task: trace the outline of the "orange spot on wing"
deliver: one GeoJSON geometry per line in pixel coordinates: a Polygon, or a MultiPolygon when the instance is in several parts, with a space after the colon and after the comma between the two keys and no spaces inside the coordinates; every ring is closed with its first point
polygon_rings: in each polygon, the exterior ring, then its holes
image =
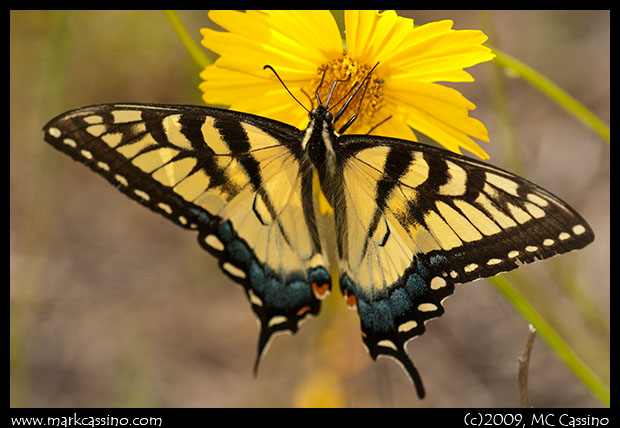
{"type": "Polygon", "coordinates": [[[324,299],[327,295],[329,291],[329,283],[324,283],[320,285],[319,286],[316,282],[312,282],[312,289],[314,294],[317,299],[324,299]]]}
{"type": "Polygon", "coordinates": [[[296,316],[300,316],[311,310],[310,306],[304,306],[298,310],[296,314],[298,315],[296,316]]]}
{"type": "Polygon", "coordinates": [[[344,294],[345,300],[348,308],[354,311],[357,307],[357,301],[356,297],[352,294],[351,294],[346,290],[345,289],[344,294]]]}

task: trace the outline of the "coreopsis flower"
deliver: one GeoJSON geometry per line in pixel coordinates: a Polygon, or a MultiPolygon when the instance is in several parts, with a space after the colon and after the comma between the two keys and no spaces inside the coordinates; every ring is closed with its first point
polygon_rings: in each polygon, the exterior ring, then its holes
{"type": "MultiPolygon", "coordinates": [[[[487,38],[483,32],[476,30],[453,30],[453,21],[445,20],[414,27],[413,19],[400,17],[393,11],[345,11],[345,41],[330,11],[217,11],[208,13],[211,20],[228,31],[202,29],[203,45],[221,56],[201,73],[203,98],[207,104],[226,105],[232,109],[268,117],[302,128],[308,124],[307,111],[295,107],[287,90],[264,65],[269,65],[276,71],[293,95],[310,109],[316,107],[315,92],[322,78],[324,82],[319,91],[320,100],[325,100],[334,82],[339,79],[330,102],[336,103],[350,96],[353,87],[361,82],[375,65],[366,89],[358,92],[351,105],[356,107],[361,100],[358,117],[345,133],[372,134],[417,141],[417,131],[457,153],[463,148],[482,158],[489,158],[471,137],[488,142],[488,132],[480,121],[468,115],[476,106],[457,91],[437,82],[465,82],[475,80],[463,69],[494,58],[490,49],[481,45],[487,38]]],[[[334,128],[339,129],[352,115],[342,115],[334,128]]]]}

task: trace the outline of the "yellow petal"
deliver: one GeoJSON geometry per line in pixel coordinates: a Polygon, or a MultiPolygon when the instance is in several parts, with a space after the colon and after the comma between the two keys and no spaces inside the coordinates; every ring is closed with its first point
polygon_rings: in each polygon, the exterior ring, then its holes
{"type": "MultiPolygon", "coordinates": [[[[413,129],[400,118],[397,113],[398,109],[394,108],[394,113],[392,117],[375,129],[372,134],[382,136],[401,139],[415,142],[419,141],[413,129]]],[[[386,112],[390,110],[390,108],[386,106],[386,112]]]]}
{"type": "Polygon", "coordinates": [[[346,10],[345,16],[347,52],[359,61],[371,65],[377,62],[382,63],[413,29],[413,20],[400,17],[392,10],[382,12],[367,10],[346,10]]]}
{"type": "Polygon", "coordinates": [[[216,23],[228,31],[217,31],[210,29],[202,29],[203,45],[220,55],[214,64],[206,68],[200,75],[203,81],[200,85],[206,104],[227,105],[232,109],[265,116],[300,127],[308,125],[307,112],[296,104],[281,83],[277,80],[272,71],[262,68],[267,64],[273,67],[295,96],[309,108],[310,104],[301,89],[316,78],[319,67],[342,53],[342,42],[337,24],[329,11],[250,11],[244,12],[213,10],[208,15],[216,23]]]}
{"type": "Polygon", "coordinates": [[[384,91],[386,91],[386,97],[404,98],[408,97],[410,102],[438,102],[442,103],[442,108],[457,109],[467,116],[467,111],[475,109],[476,106],[458,91],[449,87],[434,83],[421,82],[416,80],[407,78],[407,76],[399,76],[399,78],[392,78],[384,83],[384,91]]]}
{"type": "Polygon", "coordinates": [[[413,128],[431,138],[450,150],[460,153],[459,146],[483,158],[489,157],[469,136],[488,142],[488,132],[482,123],[476,119],[468,116],[468,111],[476,107],[457,91],[437,84],[417,82],[410,82],[405,85],[386,88],[386,97],[390,98],[400,113],[400,118],[413,128]]]}
{"type": "Polygon", "coordinates": [[[249,69],[251,73],[261,68],[266,64],[272,65],[280,75],[288,80],[307,79],[310,73],[316,73],[317,67],[342,51],[342,44],[337,26],[331,14],[327,11],[249,11],[245,12],[227,11],[211,11],[208,16],[217,24],[229,31],[223,32],[206,29],[200,30],[204,37],[201,44],[221,55],[219,66],[238,70],[249,69]]]}
{"type": "MultiPolygon", "coordinates": [[[[198,85],[203,94],[203,100],[210,105],[223,105],[237,111],[241,111],[268,117],[302,128],[306,126],[308,121],[306,110],[296,104],[281,83],[274,79],[272,73],[268,70],[263,71],[270,79],[256,77],[247,73],[221,68],[216,65],[211,65],[201,72],[200,77],[205,80],[198,85]]],[[[303,103],[309,108],[310,103],[297,85],[290,85],[288,89],[303,103]]]]}
{"type": "Polygon", "coordinates": [[[206,102],[210,104],[233,105],[238,99],[255,98],[260,98],[266,91],[270,91],[278,88],[277,83],[267,79],[261,79],[250,74],[233,70],[225,69],[212,65],[201,72],[200,77],[205,80],[198,86],[204,93],[206,102]]]}
{"type": "Polygon", "coordinates": [[[271,18],[270,22],[274,31],[279,33],[281,38],[290,38],[296,45],[296,49],[308,50],[303,56],[309,57],[309,54],[320,54],[313,57],[316,66],[317,62],[341,53],[342,51],[342,39],[337,25],[331,13],[326,10],[304,10],[300,11],[288,10],[282,11],[268,11],[271,18]]]}
{"type": "Polygon", "coordinates": [[[302,56],[300,51],[290,52],[261,42],[257,40],[249,40],[237,34],[216,31],[209,29],[200,30],[204,38],[201,43],[221,56],[215,61],[218,67],[241,71],[259,76],[272,76],[272,72],[265,73],[263,69],[264,65],[268,64],[275,68],[282,78],[289,80],[310,79],[316,74],[316,65],[312,60],[302,56]]]}
{"type": "Polygon", "coordinates": [[[490,49],[481,44],[488,39],[483,32],[475,30],[452,30],[452,21],[446,20],[423,25],[415,28],[386,62],[389,74],[393,76],[403,72],[414,78],[422,78],[426,81],[473,81],[472,77],[461,69],[492,59],[494,55],[490,49]]]}

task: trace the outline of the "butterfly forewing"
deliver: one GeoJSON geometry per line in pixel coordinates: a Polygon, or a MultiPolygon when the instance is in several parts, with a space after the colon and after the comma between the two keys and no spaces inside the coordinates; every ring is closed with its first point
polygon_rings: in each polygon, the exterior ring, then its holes
{"type": "Polygon", "coordinates": [[[46,141],[103,176],[126,195],[185,228],[197,230],[200,244],[219,259],[219,265],[228,276],[243,286],[260,321],[259,358],[273,333],[282,330],[296,331],[298,322],[307,315],[319,313],[319,299],[324,296],[331,283],[326,269],[316,226],[314,200],[301,191],[312,188],[312,171],[299,162],[301,130],[255,116],[204,107],[114,104],[88,107],[63,114],[49,122],[44,129],[46,141]]]}

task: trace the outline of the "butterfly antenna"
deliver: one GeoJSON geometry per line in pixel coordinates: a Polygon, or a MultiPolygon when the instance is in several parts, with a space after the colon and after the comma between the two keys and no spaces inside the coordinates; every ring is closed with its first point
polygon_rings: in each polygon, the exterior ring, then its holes
{"type": "MultiPolygon", "coordinates": [[[[349,95],[355,90],[357,86],[357,82],[356,82],[339,101],[332,105],[329,109],[329,110],[333,110],[334,109],[344,101],[349,98],[349,95]]],[[[350,79],[345,79],[347,80],[339,80],[339,82],[343,82],[350,79]]]]}
{"type": "MultiPolygon", "coordinates": [[[[369,81],[368,80],[364,86],[364,90],[361,97],[360,101],[358,104],[355,114],[338,130],[338,134],[343,134],[353,123],[356,120],[361,109],[362,101],[367,91],[369,81]]],[[[339,118],[342,113],[347,107],[350,102],[350,100],[354,97],[357,92],[357,89],[354,94],[348,99],[346,103],[334,118],[334,122],[339,118]]]]}
{"type": "Polygon", "coordinates": [[[338,119],[344,112],[347,108],[350,103],[356,95],[363,84],[364,86],[364,90],[362,94],[358,105],[355,114],[339,129],[338,133],[341,134],[345,132],[354,122],[357,118],[359,114],[363,100],[367,91],[370,80],[368,79],[370,75],[378,65],[380,63],[376,63],[375,65],[368,73],[362,81],[358,86],[355,91],[347,100],[340,110],[335,114],[333,122],[335,123],[338,119]]]}
{"type": "Polygon", "coordinates": [[[321,101],[319,94],[319,91],[323,84],[324,80],[327,70],[328,67],[326,67],[323,72],[323,74],[320,82],[315,91],[315,96],[317,100],[319,106],[322,106],[323,104],[321,101]]]}
{"type": "Polygon", "coordinates": [[[311,108],[314,108],[314,101],[308,93],[302,88],[300,88],[300,91],[307,97],[310,102],[311,106],[311,108]]]}
{"type": "MultiPolygon", "coordinates": [[[[333,122],[335,123],[340,117],[348,107],[350,103],[355,97],[363,85],[367,88],[368,84],[364,85],[365,83],[369,82],[368,78],[374,70],[379,64],[379,62],[377,62],[374,67],[370,70],[361,82],[357,85],[353,94],[349,97],[345,103],[340,109],[334,116],[333,122]]],[[[339,132],[340,133],[344,132],[355,120],[360,110],[362,101],[367,90],[365,89],[355,114],[343,127],[339,132]]]]}
{"type": "MultiPolygon", "coordinates": [[[[333,83],[329,94],[326,102],[324,106],[327,108],[329,104],[336,86],[339,83],[348,81],[352,75],[348,74],[350,75],[345,79],[336,79],[333,83]]],[[[343,100],[340,100],[336,105],[340,103],[343,100]]]]}
{"type": "Polygon", "coordinates": [[[273,67],[269,65],[265,65],[262,69],[270,69],[286,90],[297,103],[309,113],[310,112],[292,93],[283,81],[279,76],[273,67]]]}

